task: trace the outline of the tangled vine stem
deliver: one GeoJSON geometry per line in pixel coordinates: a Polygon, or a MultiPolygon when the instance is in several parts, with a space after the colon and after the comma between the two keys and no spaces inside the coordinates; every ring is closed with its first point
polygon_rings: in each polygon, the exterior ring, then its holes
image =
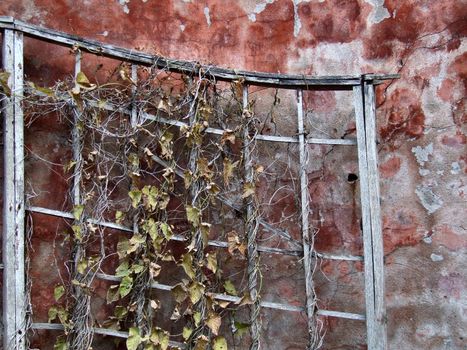
{"type": "MultiPolygon", "coordinates": [[[[296,222],[300,220],[299,208],[294,214],[269,222],[275,204],[288,195],[297,197],[295,183],[300,171],[290,154],[285,161],[277,160],[272,151],[256,143],[257,130],[277,129],[272,113],[280,103],[276,92],[273,104],[267,115],[255,114],[255,107],[242,81],[227,84],[214,82],[201,72],[195,76],[186,76],[152,68],[140,68],[121,63],[104,84],[93,84],[81,70],[72,81],[60,81],[51,89],[28,83],[25,104],[29,126],[55,115],[72,130],[72,157],[64,167],[63,177],[72,182],[70,198],[74,220],[70,225],[71,264],[69,281],[56,287],[57,304],[49,310],[49,319],[63,324],[67,336],[58,338],[57,347],[65,344],[70,349],[87,349],[93,345],[93,330],[96,324],[118,330],[128,330],[129,334],[126,344],[129,350],[174,348],[176,344],[183,343],[185,348],[195,350],[206,349],[225,350],[228,342],[252,350],[261,349],[262,335],[260,309],[262,287],[258,241],[275,248],[290,244],[297,249],[296,222]],[[116,283],[108,287],[106,300],[114,312],[105,319],[99,319],[92,300],[99,297],[94,289],[94,279],[103,274],[114,275],[116,283]],[[119,232],[116,250],[110,233],[86,220],[90,218],[134,227],[129,237],[119,232]],[[179,281],[171,290],[171,298],[155,292],[151,287],[153,282],[168,283],[164,279],[179,281]],[[206,244],[214,237],[227,243],[228,254],[219,254],[206,244]],[[246,284],[241,275],[230,267],[232,261],[245,262],[246,284]],[[238,303],[213,297],[217,292],[236,297],[238,303]],[[274,160],[262,166],[254,160],[263,157],[274,160]],[[270,182],[270,186],[258,191],[260,181],[270,182]],[[172,239],[175,234],[186,239],[175,244],[172,239]],[[290,179],[280,185],[278,179],[284,175],[290,179]],[[211,134],[207,132],[211,127],[224,132],[211,134]]],[[[320,328],[314,325],[315,333],[309,335],[319,339],[320,328]]],[[[310,324],[319,322],[312,312],[310,324]]],[[[311,340],[317,350],[320,341],[311,340]]]]}

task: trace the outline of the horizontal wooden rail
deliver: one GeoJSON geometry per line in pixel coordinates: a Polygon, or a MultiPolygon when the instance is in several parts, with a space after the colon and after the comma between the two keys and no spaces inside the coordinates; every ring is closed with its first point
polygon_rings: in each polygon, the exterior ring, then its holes
{"type": "MultiPolygon", "coordinates": [[[[30,212],[35,213],[58,217],[66,219],[74,219],[73,213],[34,206],[29,206],[25,209],[30,212]]],[[[275,254],[279,254],[302,257],[303,253],[303,249],[292,250],[262,246],[258,246],[258,250],[263,253],[275,254]]],[[[333,260],[354,261],[363,261],[363,256],[343,255],[324,253],[314,252],[314,256],[317,258],[333,260]]],[[[133,233],[133,229],[116,223],[104,221],[100,221],[89,217],[86,222],[104,227],[123,231],[129,233],[133,233]]],[[[228,248],[228,243],[223,241],[215,240],[209,240],[208,245],[213,247],[224,248],[228,248]]],[[[180,235],[174,235],[170,240],[183,242],[187,239],[180,235]]]]}
{"type": "MultiPolygon", "coordinates": [[[[115,330],[111,329],[101,328],[93,328],[93,333],[100,335],[122,338],[126,339],[129,335],[128,332],[115,330]]],[[[32,323],[31,328],[38,330],[54,330],[58,331],[60,330],[64,330],[64,326],[60,324],[44,323],[32,323]]],[[[173,341],[169,341],[169,346],[184,349],[185,345],[182,343],[173,341]]]]}
{"type": "Polygon", "coordinates": [[[368,74],[364,75],[320,76],[298,75],[245,71],[222,68],[211,65],[204,65],[197,62],[170,59],[133,50],[119,47],[84,38],[30,24],[10,17],[0,17],[0,28],[7,29],[13,29],[21,32],[28,36],[68,47],[77,47],[83,51],[98,55],[146,66],[153,66],[170,71],[185,74],[201,74],[216,80],[229,81],[242,80],[248,84],[262,86],[295,89],[299,88],[305,90],[309,89],[330,88],[334,90],[347,89],[360,85],[362,79],[376,84],[386,80],[399,78],[399,74],[368,74]]]}

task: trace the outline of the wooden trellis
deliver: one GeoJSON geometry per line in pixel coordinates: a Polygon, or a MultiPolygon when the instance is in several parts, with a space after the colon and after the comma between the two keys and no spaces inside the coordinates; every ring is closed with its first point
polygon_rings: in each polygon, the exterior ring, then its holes
{"type": "MultiPolygon", "coordinates": [[[[251,331],[253,342],[251,349],[258,349],[261,327],[257,315],[259,308],[268,308],[292,312],[306,312],[310,321],[309,328],[313,327],[312,319],[318,315],[366,321],[368,349],[386,350],[386,314],[384,302],[383,242],[382,237],[376,143],[375,108],[375,86],[384,80],[397,78],[397,75],[376,75],[319,77],[236,71],[210,66],[194,65],[190,62],[171,60],[143,53],[116,47],[28,24],[11,18],[0,17],[0,27],[3,38],[3,69],[11,74],[8,83],[12,94],[4,102],[4,163],[3,224],[3,349],[24,349],[27,325],[24,256],[25,210],[68,219],[75,218],[72,213],[38,207],[24,208],[24,194],[23,113],[21,104],[23,84],[23,35],[68,47],[77,47],[75,74],[80,71],[81,56],[79,50],[132,63],[132,76],[135,81],[137,66],[154,66],[177,73],[208,72],[212,78],[221,81],[243,80],[243,108],[248,106],[248,86],[262,86],[297,90],[297,107],[298,135],[294,137],[255,135],[255,140],[260,141],[298,144],[300,154],[300,169],[302,244],[290,250],[257,245],[256,234],[259,224],[267,229],[272,226],[260,218],[253,218],[254,203],[246,202],[246,230],[248,237],[248,262],[254,265],[259,252],[303,256],[306,288],[306,299],[300,307],[285,304],[262,301],[257,298],[257,277],[252,269],[248,271],[248,287],[255,306],[251,311],[252,324],[251,331]],[[309,230],[308,214],[310,206],[306,168],[307,160],[306,148],[307,144],[318,144],[348,146],[357,146],[360,180],[364,257],[317,253],[311,249],[313,236],[309,230]],[[314,258],[356,261],[364,261],[366,313],[363,315],[339,311],[314,309],[313,283],[310,267],[314,258]],[[306,137],[303,118],[303,90],[353,90],[357,139],[320,139],[306,137]]],[[[246,181],[252,181],[252,171],[248,145],[250,141],[248,128],[244,129],[244,172],[246,181]]],[[[138,228],[87,218],[86,222],[130,233],[135,232],[138,228]]],[[[81,159],[80,130],[73,128],[73,152],[75,161],[81,159]]],[[[127,332],[99,328],[93,329],[94,333],[123,338],[129,337],[127,332]]],[[[184,122],[166,119],[145,113],[144,118],[179,127],[186,126],[184,122]]],[[[74,177],[73,202],[80,205],[79,177],[74,177]]],[[[32,323],[32,329],[61,329],[61,325],[55,324],[32,323]]],[[[239,302],[241,298],[225,294],[214,294],[215,299],[234,302],[239,302]]],[[[227,242],[212,240],[207,245],[227,249],[227,242]]],[[[153,282],[151,288],[170,291],[172,286],[153,282]]],[[[222,135],[224,130],[208,127],[206,133],[222,135]]],[[[128,111],[132,126],[136,125],[135,109],[128,111]]],[[[118,277],[100,274],[99,278],[111,281],[118,281],[118,277]]],[[[154,155],[153,160],[163,165],[165,161],[154,155]]],[[[183,241],[184,237],[173,235],[172,240],[183,241]]],[[[226,204],[236,210],[235,204],[223,199],[226,204]]],[[[182,346],[173,341],[172,346],[182,346]]],[[[76,112],[76,122],[80,118],[76,112]]]]}

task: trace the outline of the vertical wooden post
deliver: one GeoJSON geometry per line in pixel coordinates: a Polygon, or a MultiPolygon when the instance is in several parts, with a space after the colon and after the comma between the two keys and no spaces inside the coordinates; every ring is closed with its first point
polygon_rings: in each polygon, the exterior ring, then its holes
{"type": "Polygon", "coordinates": [[[22,99],[23,95],[23,34],[12,30],[4,30],[3,37],[3,69],[10,74],[8,84],[12,94],[4,102],[4,177],[3,210],[3,228],[2,245],[4,270],[3,275],[3,349],[25,349],[26,312],[25,295],[24,228],[24,147],[22,99]]]}
{"type": "Polygon", "coordinates": [[[299,148],[299,163],[300,191],[301,213],[302,238],[303,246],[303,260],[305,275],[306,303],[306,311],[308,319],[308,326],[309,340],[308,349],[314,349],[319,342],[320,337],[316,328],[315,316],[315,297],[313,277],[312,260],[314,238],[309,229],[309,201],[308,178],[306,170],[307,160],[303,111],[303,90],[297,90],[297,114],[298,126],[299,148]]]}
{"type": "Polygon", "coordinates": [[[364,86],[365,122],[366,142],[368,169],[368,180],[371,221],[372,241],[373,254],[375,313],[375,331],[378,342],[378,349],[387,349],[386,321],[384,275],[384,255],[383,240],[381,220],[380,193],[378,169],[378,157],[376,145],[376,133],[375,88],[373,84],[365,81],[364,86]]]}
{"type": "Polygon", "coordinates": [[[364,249],[366,316],[368,349],[381,350],[386,350],[386,338],[384,310],[384,283],[382,241],[380,217],[379,189],[377,169],[375,134],[375,108],[374,93],[362,81],[362,85],[353,87],[356,121],[359,168],[364,249]]]}
{"type": "MultiPolygon", "coordinates": [[[[256,350],[260,348],[260,334],[261,330],[260,309],[260,304],[258,288],[258,282],[259,278],[258,273],[259,256],[258,252],[256,239],[258,228],[258,224],[255,215],[255,206],[253,196],[245,197],[246,211],[246,225],[248,264],[247,270],[248,274],[248,289],[253,303],[250,308],[250,332],[252,340],[250,350],[256,350]]],[[[243,85],[243,115],[245,124],[243,128],[243,160],[245,176],[245,185],[249,184],[253,186],[254,180],[254,172],[251,154],[252,150],[251,145],[252,139],[249,134],[250,128],[251,117],[248,113],[248,85],[243,85]]]]}

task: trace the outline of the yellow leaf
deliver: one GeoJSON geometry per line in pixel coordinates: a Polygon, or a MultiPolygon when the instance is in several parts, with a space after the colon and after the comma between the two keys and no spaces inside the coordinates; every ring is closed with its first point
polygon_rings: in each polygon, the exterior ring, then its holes
{"type": "Polygon", "coordinates": [[[226,338],[222,337],[218,336],[220,337],[216,337],[213,342],[213,350],[228,350],[226,338]]]}
{"type": "Polygon", "coordinates": [[[184,326],[182,335],[184,340],[188,340],[191,335],[193,331],[191,328],[185,327],[184,326]]]}
{"type": "Polygon", "coordinates": [[[189,296],[192,303],[192,304],[196,304],[202,297],[204,295],[204,291],[205,289],[204,285],[198,282],[193,282],[188,288],[189,296]]]}
{"type": "Polygon", "coordinates": [[[217,271],[217,258],[216,253],[207,253],[206,256],[207,264],[206,262],[206,267],[214,273],[218,272],[217,271]]]}
{"type": "Polygon", "coordinates": [[[242,198],[246,198],[250,197],[250,196],[255,194],[255,184],[250,182],[244,184],[242,198]]]}
{"type": "Polygon", "coordinates": [[[196,278],[195,277],[195,272],[192,265],[193,263],[193,257],[188,253],[187,253],[183,255],[183,258],[181,264],[180,264],[183,268],[186,274],[192,279],[196,278]]]}
{"type": "Polygon", "coordinates": [[[82,205],[75,205],[72,211],[73,215],[76,220],[80,220],[82,214],[84,210],[84,206],[82,205]]]}
{"type": "Polygon", "coordinates": [[[236,139],[235,132],[231,130],[225,130],[221,138],[221,144],[225,144],[228,140],[232,145],[235,144],[236,139]]]}
{"type": "Polygon", "coordinates": [[[198,208],[188,205],[186,207],[187,220],[195,227],[198,227],[200,223],[200,211],[198,208]]]}
{"type": "Polygon", "coordinates": [[[141,345],[142,340],[141,336],[140,331],[139,329],[135,327],[131,327],[129,330],[129,337],[128,337],[126,342],[127,350],[137,350],[137,349],[140,343],[141,345]]]}
{"type": "Polygon", "coordinates": [[[218,314],[214,313],[211,313],[205,323],[210,329],[215,336],[219,335],[218,334],[219,329],[221,325],[221,318],[218,314]]]}
{"type": "Polygon", "coordinates": [[[236,288],[235,287],[231,280],[226,280],[223,285],[226,292],[231,295],[236,296],[237,294],[236,288]]]}
{"type": "Polygon", "coordinates": [[[63,285],[58,285],[60,286],[56,286],[54,290],[54,297],[55,301],[57,301],[64,295],[65,291],[65,289],[63,285]]]}
{"type": "Polygon", "coordinates": [[[223,177],[224,183],[226,186],[229,185],[230,181],[231,177],[232,178],[234,171],[237,166],[239,161],[237,161],[233,163],[232,162],[229,158],[224,158],[223,163],[223,177]]]}

